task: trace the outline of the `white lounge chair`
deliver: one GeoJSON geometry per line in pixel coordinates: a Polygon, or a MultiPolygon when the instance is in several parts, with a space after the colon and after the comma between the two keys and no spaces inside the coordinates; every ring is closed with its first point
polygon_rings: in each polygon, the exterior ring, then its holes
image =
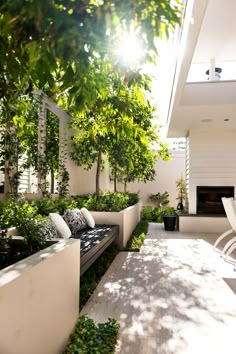
{"type": "MultiPolygon", "coordinates": [[[[216,240],[214,245],[214,249],[216,249],[216,246],[225,238],[232,233],[236,233],[236,204],[234,199],[232,198],[227,198],[223,197],[222,200],[223,205],[226,213],[226,215],[231,227],[231,229],[225,232],[216,240]]],[[[235,236],[226,243],[222,251],[222,256],[225,256],[225,259],[232,253],[235,248],[236,250],[236,236],[235,236]]]]}

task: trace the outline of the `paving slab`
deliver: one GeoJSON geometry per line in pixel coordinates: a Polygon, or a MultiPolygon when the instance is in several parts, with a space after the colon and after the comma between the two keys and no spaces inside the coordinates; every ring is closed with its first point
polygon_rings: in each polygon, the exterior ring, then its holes
{"type": "Polygon", "coordinates": [[[81,314],[86,314],[98,322],[105,322],[109,318],[114,318],[119,321],[121,328],[116,353],[145,354],[206,354],[236,354],[234,336],[236,328],[236,273],[233,269],[236,257],[233,255],[229,262],[225,262],[220,256],[219,252],[213,251],[212,246],[218,234],[184,234],[176,232],[165,232],[162,224],[149,223],[148,235],[140,252],[120,252],[117,256],[83,309],[81,314]]]}

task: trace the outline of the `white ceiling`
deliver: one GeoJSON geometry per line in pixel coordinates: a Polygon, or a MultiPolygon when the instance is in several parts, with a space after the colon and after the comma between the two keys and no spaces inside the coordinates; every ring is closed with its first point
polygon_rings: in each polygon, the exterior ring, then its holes
{"type": "Polygon", "coordinates": [[[206,12],[203,21],[197,44],[194,54],[192,62],[195,63],[209,62],[211,58],[215,58],[216,61],[227,61],[236,60],[236,0],[209,0],[206,12]]]}
{"type": "Polygon", "coordinates": [[[192,11],[192,22],[188,29],[186,40],[186,47],[184,55],[179,66],[179,73],[173,87],[172,101],[170,106],[168,134],[169,137],[176,137],[187,136],[190,129],[236,129],[236,81],[223,81],[186,84],[187,77],[191,63],[198,63],[209,62],[213,58],[218,62],[236,60],[236,0],[195,0],[192,11]],[[230,119],[226,122],[224,119],[230,119]]]}

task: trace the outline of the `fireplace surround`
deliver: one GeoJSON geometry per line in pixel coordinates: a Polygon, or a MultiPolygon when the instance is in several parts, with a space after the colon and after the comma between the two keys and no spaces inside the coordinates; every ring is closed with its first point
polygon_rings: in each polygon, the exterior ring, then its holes
{"type": "Polygon", "coordinates": [[[223,197],[234,197],[234,187],[232,186],[197,186],[197,214],[216,215],[225,215],[225,213],[223,205],[221,199],[223,197]]]}

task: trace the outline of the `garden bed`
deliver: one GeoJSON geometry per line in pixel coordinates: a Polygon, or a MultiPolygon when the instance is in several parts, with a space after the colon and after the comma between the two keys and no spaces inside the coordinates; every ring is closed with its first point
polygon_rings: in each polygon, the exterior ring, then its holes
{"type": "Polygon", "coordinates": [[[68,209],[80,208],[83,206],[93,211],[91,212],[97,225],[104,224],[119,225],[119,235],[116,239],[116,243],[120,249],[125,249],[127,243],[132,232],[136,226],[140,219],[141,204],[137,203],[138,195],[131,193],[105,193],[100,196],[98,201],[95,195],[90,195],[76,196],[68,198],[42,198],[28,201],[24,199],[7,201],[0,204],[0,226],[6,229],[14,225],[19,231],[18,235],[22,235],[24,239],[22,242],[14,240],[14,245],[8,235],[2,235],[0,238],[0,270],[35,253],[49,245],[46,238],[39,235],[37,223],[39,223],[51,213],[56,212],[62,215],[68,209]]]}
{"type": "Polygon", "coordinates": [[[133,231],[140,220],[141,202],[136,204],[118,212],[91,211],[91,214],[95,220],[96,224],[102,224],[107,223],[111,225],[119,225],[119,235],[116,241],[117,245],[121,250],[125,248],[133,231]]]}

